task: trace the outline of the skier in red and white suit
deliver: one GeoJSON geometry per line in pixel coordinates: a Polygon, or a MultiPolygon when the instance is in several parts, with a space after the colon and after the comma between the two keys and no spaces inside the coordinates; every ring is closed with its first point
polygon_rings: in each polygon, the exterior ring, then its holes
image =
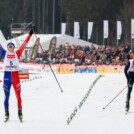
{"type": "Polygon", "coordinates": [[[31,30],[27,37],[21,46],[17,51],[14,51],[15,45],[11,42],[10,41],[7,45],[7,50],[9,51],[5,51],[0,44],[0,54],[3,60],[4,64],[4,76],[3,85],[5,96],[4,106],[5,108],[5,118],[9,119],[9,103],[10,91],[11,85],[13,85],[17,99],[18,109],[18,114],[19,118],[22,118],[22,108],[21,91],[21,86],[19,76],[19,60],[21,56],[23,51],[28,43],[34,31],[34,29],[31,29],[31,30]]]}

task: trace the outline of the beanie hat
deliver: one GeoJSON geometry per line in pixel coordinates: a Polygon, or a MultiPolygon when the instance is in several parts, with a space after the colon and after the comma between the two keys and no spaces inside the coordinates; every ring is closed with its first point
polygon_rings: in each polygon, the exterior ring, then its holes
{"type": "Polygon", "coordinates": [[[15,46],[14,43],[10,42],[6,45],[8,46],[11,45],[15,46]]]}

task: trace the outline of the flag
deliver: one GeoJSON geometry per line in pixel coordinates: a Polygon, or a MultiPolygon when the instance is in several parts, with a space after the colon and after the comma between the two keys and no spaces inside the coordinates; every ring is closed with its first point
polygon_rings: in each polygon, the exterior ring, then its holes
{"type": "Polygon", "coordinates": [[[52,37],[52,38],[50,42],[49,47],[48,54],[51,55],[53,51],[56,47],[57,41],[57,37],[56,36],[52,37]]]}
{"type": "Polygon", "coordinates": [[[103,36],[104,40],[106,38],[108,38],[108,20],[104,20],[103,23],[103,36]]]}
{"type": "Polygon", "coordinates": [[[121,39],[122,30],[121,21],[117,21],[117,38],[118,40],[121,39]]]}
{"type": "Polygon", "coordinates": [[[88,39],[92,39],[91,38],[93,27],[93,22],[88,22],[88,39]]]}
{"type": "Polygon", "coordinates": [[[131,38],[134,38],[134,19],[131,19],[131,38]]]}
{"type": "Polygon", "coordinates": [[[65,38],[66,28],[66,23],[62,23],[61,26],[61,32],[62,38],[65,38]]]}
{"type": "Polygon", "coordinates": [[[36,40],[34,45],[32,49],[32,53],[30,57],[32,59],[30,60],[35,60],[35,59],[37,56],[38,51],[39,47],[40,39],[38,37],[37,40],[36,40]]]}
{"type": "Polygon", "coordinates": [[[79,22],[74,22],[74,38],[80,38],[80,31],[79,22]]]}

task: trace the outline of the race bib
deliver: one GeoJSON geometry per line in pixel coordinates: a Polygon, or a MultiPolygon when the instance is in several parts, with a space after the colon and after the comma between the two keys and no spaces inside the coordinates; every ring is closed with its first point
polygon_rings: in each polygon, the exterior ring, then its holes
{"type": "Polygon", "coordinates": [[[16,52],[12,53],[11,52],[7,52],[4,59],[4,71],[18,71],[19,69],[19,62],[16,52]]]}

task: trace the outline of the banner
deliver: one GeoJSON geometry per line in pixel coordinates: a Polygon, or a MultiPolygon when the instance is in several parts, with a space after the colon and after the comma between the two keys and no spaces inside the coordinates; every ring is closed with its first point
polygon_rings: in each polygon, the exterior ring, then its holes
{"type": "Polygon", "coordinates": [[[74,74],[75,72],[75,65],[73,64],[60,64],[62,65],[58,65],[57,68],[56,73],[59,74],[74,74]]]}
{"type": "Polygon", "coordinates": [[[103,23],[103,36],[104,40],[106,38],[108,38],[108,20],[104,20],[103,23]]]}
{"type": "Polygon", "coordinates": [[[133,40],[134,36],[134,19],[131,19],[131,37],[133,40]]]}
{"type": "Polygon", "coordinates": [[[62,23],[61,26],[61,32],[62,38],[65,38],[66,28],[66,23],[62,23]]]}
{"type": "Polygon", "coordinates": [[[19,73],[19,78],[22,79],[29,79],[29,74],[27,73],[19,73]]]}
{"type": "Polygon", "coordinates": [[[80,31],[79,22],[74,22],[74,38],[80,38],[80,31]]]}
{"type": "Polygon", "coordinates": [[[51,55],[53,50],[56,48],[57,41],[57,37],[55,36],[51,39],[49,47],[48,54],[51,55]]]}
{"type": "Polygon", "coordinates": [[[44,72],[44,69],[45,65],[44,64],[30,63],[22,63],[21,61],[19,68],[19,70],[23,70],[24,73],[24,70],[26,74],[27,72],[26,71],[28,70],[28,73],[40,73],[44,72]]]}
{"type": "Polygon", "coordinates": [[[117,21],[117,39],[120,40],[121,38],[122,30],[121,21],[117,21]]]}
{"type": "Polygon", "coordinates": [[[88,22],[88,39],[92,39],[91,38],[93,27],[93,22],[88,22]]]}
{"type": "Polygon", "coordinates": [[[105,65],[101,65],[97,66],[96,70],[97,68],[97,73],[120,73],[120,71],[119,66],[105,65]]]}
{"type": "Polygon", "coordinates": [[[75,66],[75,73],[96,73],[96,66],[75,66]]]}

